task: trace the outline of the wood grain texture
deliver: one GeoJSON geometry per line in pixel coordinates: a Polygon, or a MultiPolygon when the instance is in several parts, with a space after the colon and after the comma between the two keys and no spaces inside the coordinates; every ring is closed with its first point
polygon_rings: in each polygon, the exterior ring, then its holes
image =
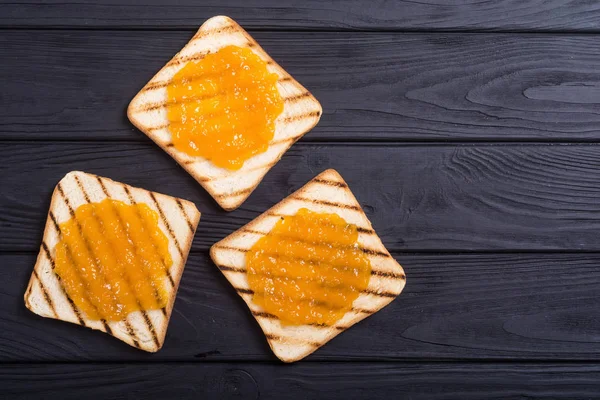
{"type": "Polygon", "coordinates": [[[410,0],[388,1],[380,0],[365,2],[358,0],[325,2],[317,0],[291,1],[230,0],[225,3],[217,0],[198,1],[184,0],[172,3],[156,0],[111,2],[107,0],[100,1],[82,0],[75,2],[66,2],[55,0],[42,0],[26,2],[3,0],[0,4],[0,27],[20,27],[141,28],[194,28],[212,16],[224,14],[238,20],[247,29],[324,29],[425,30],[488,30],[597,31],[600,7],[595,1],[527,0],[500,0],[491,2],[452,0],[439,0],[417,1],[410,0]]]}
{"type": "MultiPolygon", "coordinates": [[[[276,60],[313,93],[323,106],[324,114],[319,124],[302,141],[392,141],[487,140],[500,141],[523,140],[598,141],[600,136],[600,43],[595,36],[575,35],[424,34],[256,32],[255,37],[276,60]]],[[[0,48],[4,49],[0,72],[3,106],[0,110],[0,139],[93,140],[149,141],[126,120],[125,111],[128,103],[138,91],[189,39],[193,32],[113,31],[9,31],[0,32],[0,48]]]]}
{"type": "Polygon", "coordinates": [[[417,399],[481,399],[483,394],[486,399],[566,399],[571,400],[595,398],[600,388],[600,367],[595,365],[527,364],[501,364],[497,365],[458,363],[301,363],[289,366],[247,363],[236,366],[221,363],[201,364],[184,364],[171,363],[150,365],[94,364],[45,364],[0,366],[0,384],[6,399],[52,398],[71,399],[162,399],[166,398],[189,399],[287,399],[291,398],[382,399],[398,398],[417,399]]]}
{"type": "Polygon", "coordinates": [[[168,5],[164,1],[46,0],[23,2],[0,0],[0,156],[0,398],[123,399],[215,398],[472,399],[590,399],[600,393],[600,273],[600,205],[600,41],[600,2],[575,0],[423,1],[339,1],[179,0],[168,5]],[[194,201],[204,213],[185,272],[164,347],[158,354],[145,354],[107,336],[78,326],[38,317],[24,308],[23,295],[34,264],[52,189],[65,172],[80,169],[194,201]],[[207,247],[255,217],[326,168],[340,170],[385,243],[405,269],[409,281],[403,294],[380,312],[348,330],[301,363],[285,367],[276,361],[253,317],[208,257],[207,247]],[[225,214],[193,179],[128,123],[124,112],[130,99],[185,43],[203,21],[217,14],[229,15],[248,28],[265,49],[321,101],[325,112],[319,126],[283,157],[241,209],[225,214]]]}
{"type": "MultiPolygon", "coordinates": [[[[393,252],[393,256],[403,265],[407,275],[407,286],[401,295],[384,309],[349,329],[307,358],[308,361],[389,360],[574,360],[600,361],[600,299],[597,294],[600,289],[600,254],[564,255],[525,254],[497,255],[406,254],[393,252]]],[[[191,254],[184,272],[164,346],[156,355],[140,352],[106,335],[75,325],[39,317],[24,308],[23,294],[36,257],[32,254],[0,255],[0,318],[3,328],[0,332],[0,362],[73,361],[130,361],[147,362],[168,361],[276,361],[261,330],[244,303],[205,253],[191,254]]]]}
{"type": "Polygon", "coordinates": [[[220,210],[209,195],[165,153],[152,144],[55,142],[0,143],[0,151],[3,161],[0,165],[0,251],[38,251],[52,189],[62,176],[72,170],[83,170],[129,184],[193,201],[203,215],[191,251],[206,251],[208,247],[256,217],[327,168],[336,168],[348,183],[388,249],[408,251],[538,251],[542,250],[599,251],[600,207],[598,200],[600,193],[600,147],[596,145],[423,146],[419,145],[334,145],[296,144],[267,175],[264,180],[240,209],[229,213],[220,210]]]}

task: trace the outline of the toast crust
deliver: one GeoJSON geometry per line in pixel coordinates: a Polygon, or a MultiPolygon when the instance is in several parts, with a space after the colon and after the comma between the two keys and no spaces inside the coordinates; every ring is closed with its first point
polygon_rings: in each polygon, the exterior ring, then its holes
{"type": "Polygon", "coordinates": [[[301,359],[310,354],[343,331],[387,305],[403,291],[406,279],[403,269],[391,256],[373,229],[370,222],[344,180],[335,170],[329,169],[318,175],[297,191],[246,225],[211,247],[210,254],[214,262],[244,300],[265,334],[268,342],[275,355],[284,362],[293,362],[301,359]],[[268,233],[282,216],[293,215],[302,207],[318,212],[336,213],[350,223],[357,225],[359,232],[358,245],[369,257],[372,267],[372,272],[368,287],[353,303],[353,309],[332,326],[304,325],[297,326],[283,325],[277,317],[266,312],[252,301],[253,294],[248,284],[245,267],[245,252],[253,246],[260,238],[268,233]]]}
{"type": "Polygon", "coordinates": [[[223,16],[216,16],[206,21],[192,38],[141,90],[129,104],[127,115],[130,121],[167,153],[200,183],[223,209],[230,211],[239,207],[258,185],[271,167],[275,165],[287,150],[318,123],[322,113],[321,105],[310,92],[301,85],[270,57],[248,33],[231,18],[223,16]],[[169,123],[164,106],[167,98],[166,87],[174,75],[189,61],[197,59],[228,45],[233,45],[249,48],[267,63],[267,69],[280,77],[277,86],[284,100],[284,112],[277,118],[274,137],[266,151],[247,160],[241,169],[234,171],[217,167],[205,158],[191,156],[177,149],[173,146],[168,128],[169,123]]]}
{"type": "Polygon", "coordinates": [[[56,186],[53,193],[40,251],[24,297],[26,307],[40,316],[69,322],[107,333],[137,348],[150,352],[156,352],[162,347],[182,274],[200,216],[199,212],[193,203],[188,201],[134,187],[102,177],[78,171],[74,171],[67,174],[56,186]],[[159,214],[159,226],[169,241],[168,249],[173,259],[173,265],[169,268],[167,290],[169,297],[166,307],[160,310],[138,311],[131,313],[124,320],[117,322],[99,321],[87,319],[68,296],[54,271],[54,247],[60,240],[60,224],[71,218],[71,213],[81,205],[90,202],[99,202],[106,198],[122,201],[127,204],[144,203],[159,214]]]}

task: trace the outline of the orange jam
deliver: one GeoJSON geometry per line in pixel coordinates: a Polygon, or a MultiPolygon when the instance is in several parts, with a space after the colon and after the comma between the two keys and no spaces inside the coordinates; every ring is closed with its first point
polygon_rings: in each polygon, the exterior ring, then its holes
{"type": "Polygon", "coordinates": [[[175,148],[192,156],[201,156],[211,161],[217,166],[234,170],[240,169],[245,161],[256,154],[266,151],[275,131],[275,120],[283,110],[283,100],[277,88],[278,74],[267,71],[267,63],[250,49],[233,46],[227,46],[197,61],[190,61],[175,75],[167,87],[167,112],[172,140],[175,148]]]}
{"type": "Polygon", "coordinates": [[[371,265],[368,256],[357,247],[358,231],[356,225],[349,224],[337,214],[317,213],[304,208],[298,211],[296,215],[283,217],[268,234],[259,239],[246,255],[247,274],[250,287],[254,292],[253,301],[269,313],[276,315],[283,323],[292,325],[311,324],[320,324],[331,325],[343,317],[345,313],[351,310],[353,302],[368,285],[371,272],[371,265]]]}
{"type": "Polygon", "coordinates": [[[132,311],[160,309],[167,305],[168,296],[164,285],[168,268],[173,264],[168,248],[168,240],[158,225],[158,216],[156,212],[144,204],[129,205],[119,201],[106,199],[99,203],[89,203],[76,208],[74,218],[60,224],[61,240],[56,246],[55,271],[58,275],[64,288],[77,307],[90,319],[114,321],[123,320],[132,311]]]}

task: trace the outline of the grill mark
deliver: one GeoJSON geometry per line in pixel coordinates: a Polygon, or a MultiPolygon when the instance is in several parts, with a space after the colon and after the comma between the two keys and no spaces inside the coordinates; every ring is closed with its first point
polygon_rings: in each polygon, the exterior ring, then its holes
{"type": "MultiPolygon", "coordinates": [[[[397,274],[392,272],[373,270],[371,270],[371,275],[373,275],[385,278],[396,279],[401,280],[405,280],[406,278],[404,274],[397,274]]],[[[217,264],[217,266],[220,270],[224,271],[240,273],[246,273],[247,271],[245,268],[225,265],[217,264]]]]}
{"type": "Polygon", "coordinates": [[[188,56],[176,58],[168,62],[165,67],[169,67],[181,65],[182,63],[186,63],[191,61],[195,61],[199,60],[203,58],[207,55],[209,54],[209,52],[203,53],[199,52],[188,56]]]}
{"type": "Polygon", "coordinates": [[[347,209],[351,209],[357,211],[361,211],[360,207],[361,206],[344,204],[336,202],[332,202],[324,200],[313,199],[297,196],[293,196],[289,198],[291,198],[300,201],[323,205],[330,206],[338,208],[347,209]]]}
{"type": "Polygon", "coordinates": [[[177,248],[178,251],[182,259],[184,258],[183,252],[180,245],[178,240],[174,233],[163,212],[153,192],[149,192],[150,196],[155,204],[159,212],[159,214],[162,220],[170,235],[173,239],[177,248]]]}
{"type": "Polygon", "coordinates": [[[169,124],[162,124],[164,125],[160,125],[153,127],[145,128],[149,131],[154,131],[168,128],[169,126],[169,124]]]}
{"type": "Polygon", "coordinates": [[[229,250],[230,250],[242,252],[247,252],[250,250],[248,249],[244,249],[237,247],[233,246],[229,246],[217,244],[216,244],[213,246],[220,249],[229,250]]]}
{"type": "MultiPolygon", "coordinates": [[[[110,327],[105,319],[102,319],[101,322],[102,322],[105,329],[108,334],[113,335],[112,329],[110,327]]],[[[126,324],[128,325],[129,324],[126,320],[126,324]]]]}
{"type": "Polygon", "coordinates": [[[147,103],[142,106],[134,112],[149,112],[176,104],[186,104],[194,102],[199,100],[203,100],[218,96],[220,93],[212,94],[200,96],[195,96],[184,100],[170,101],[166,101],[151,103],[147,103]]]}
{"type": "Polygon", "coordinates": [[[245,232],[251,233],[253,234],[266,235],[270,232],[264,232],[247,228],[241,228],[240,231],[245,232]]]}
{"type": "Polygon", "coordinates": [[[360,247],[360,250],[364,253],[372,256],[376,256],[384,258],[391,258],[391,256],[386,252],[360,247]]]}
{"type": "Polygon", "coordinates": [[[194,229],[193,225],[190,220],[180,199],[177,198],[176,201],[183,216],[186,221],[191,233],[194,233],[194,229]]]}
{"type": "MultiPolygon", "coordinates": [[[[269,211],[266,212],[262,214],[265,216],[280,218],[289,217],[294,215],[292,214],[286,214],[269,211]]],[[[369,234],[374,234],[376,233],[373,229],[361,227],[357,226],[357,230],[362,233],[369,234]]]]}
{"type": "MultiPolygon", "coordinates": [[[[138,246],[136,245],[126,229],[125,228],[125,224],[122,219],[117,209],[112,205],[111,206],[117,219],[117,221],[120,227],[124,232],[132,246],[134,252],[137,257],[138,250],[138,246]]],[[[147,273],[145,273],[146,277],[153,289],[154,295],[158,303],[160,303],[161,297],[159,292],[157,288],[152,284],[152,280],[151,276],[147,273]]],[[[109,198],[107,189],[99,176],[96,176],[97,181],[100,185],[103,192],[109,198]]],[[[131,291],[143,315],[147,312],[143,309],[140,301],[135,294],[134,290],[131,291]]],[[[87,195],[83,187],[80,184],[80,188],[86,197],[87,199],[87,195]]],[[[96,215],[95,215],[98,222],[103,224],[100,218],[96,215]]],[[[142,273],[146,272],[146,269],[142,266],[143,262],[141,266],[142,273]]],[[[112,247],[109,242],[109,245],[114,254],[114,250],[112,247]]],[[[143,222],[140,218],[140,222],[143,226],[143,222]]],[[[166,316],[164,309],[162,309],[165,316],[166,316]]],[[[78,182],[79,183],[78,177],[75,177],[78,182]]],[[[156,255],[160,258],[159,254],[156,255]]],[[[129,279],[127,279],[127,280],[129,284],[129,279]]]]}
{"type": "Polygon", "coordinates": [[[91,203],[91,201],[80,180],[78,176],[76,175],[75,174],[74,178],[78,187],[82,193],[86,202],[89,203],[91,203]]]}
{"type": "Polygon", "coordinates": [[[393,272],[381,271],[376,271],[372,270],[372,275],[375,275],[387,278],[403,280],[407,279],[405,278],[407,277],[403,274],[397,274],[393,272]]]}
{"type": "Polygon", "coordinates": [[[194,75],[193,77],[177,79],[177,80],[172,79],[161,81],[148,83],[141,91],[142,92],[160,89],[166,87],[171,84],[176,83],[178,84],[183,82],[184,80],[188,83],[205,79],[210,76],[214,76],[219,75],[214,73],[204,73],[200,75],[194,75]]]}
{"type": "Polygon", "coordinates": [[[170,148],[174,147],[174,144],[171,142],[170,142],[166,144],[165,143],[165,147],[170,148]]]}
{"type": "Polygon", "coordinates": [[[196,33],[192,39],[192,41],[194,41],[203,38],[207,36],[221,34],[230,32],[236,30],[236,26],[234,25],[225,25],[225,26],[208,30],[201,30],[196,33]]]}
{"type": "Polygon", "coordinates": [[[222,271],[236,272],[241,273],[245,273],[246,271],[246,269],[245,268],[241,268],[230,266],[223,265],[217,264],[217,267],[222,271]]]}
{"type": "MultiPolygon", "coordinates": [[[[390,297],[394,298],[399,295],[398,293],[388,292],[386,291],[380,292],[370,289],[365,289],[360,292],[362,294],[373,295],[383,297],[390,297]]],[[[245,268],[222,265],[216,265],[222,271],[238,273],[244,274],[248,272],[245,268]]],[[[323,285],[322,287],[333,290],[335,288],[341,286],[331,286],[323,285]]],[[[271,275],[272,277],[277,278],[285,277],[286,276],[280,275],[275,276],[271,275]]],[[[373,271],[372,270],[371,275],[379,275],[373,271]]],[[[301,281],[307,282],[307,280],[301,277],[301,281]]],[[[242,289],[245,290],[251,290],[249,289],[242,289]]]]}
{"type": "MultiPolygon", "coordinates": [[[[280,318],[273,314],[265,312],[261,312],[252,310],[251,311],[254,317],[261,318],[279,320],[279,319],[280,318]]],[[[321,328],[325,329],[330,328],[340,330],[344,330],[348,328],[348,327],[334,325],[322,324],[310,323],[312,324],[307,324],[307,325],[319,328],[321,328]]]]}
{"type": "MultiPolygon", "coordinates": [[[[187,104],[195,102],[209,99],[221,96],[227,94],[223,91],[218,91],[220,92],[199,95],[190,97],[185,99],[173,100],[168,100],[157,102],[151,103],[147,103],[138,108],[133,112],[147,112],[174,105],[187,104]]],[[[206,118],[213,118],[224,114],[224,110],[218,110],[205,115],[206,118]]],[[[170,125],[171,124],[182,124],[181,120],[176,121],[171,121],[170,125]]],[[[238,112],[243,113],[243,110],[239,109],[234,109],[233,112],[238,112]]]]}
{"type": "Polygon", "coordinates": [[[287,117],[282,122],[289,123],[297,121],[304,119],[315,117],[319,117],[321,115],[319,111],[313,111],[311,112],[303,113],[298,115],[294,115],[287,117]]]}
{"type": "MultiPolygon", "coordinates": [[[[88,240],[84,237],[82,229],[80,224],[75,215],[75,211],[71,205],[69,200],[65,195],[60,182],[59,182],[57,186],[60,194],[68,208],[70,214],[75,221],[80,232],[83,240],[85,244],[87,250],[93,257],[93,252],[90,247],[88,240]]],[[[112,331],[105,319],[101,319],[104,328],[106,333],[108,333],[112,335],[112,331]]],[[[88,299],[91,305],[92,305],[98,310],[96,306],[88,299]]],[[[124,323],[129,324],[126,318],[124,323]]],[[[72,263],[75,265],[74,261],[71,256],[72,263]]],[[[79,179],[75,176],[76,182],[79,179]]],[[[89,197],[87,200],[89,204],[89,197]]],[[[83,196],[87,198],[87,195],[83,196]]],[[[70,248],[69,251],[70,254],[70,248]]]]}
{"type": "Polygon", "coordinates": [[[96,178],[100,185],[104,195],[108,198],[110,198],[110,196],[100,177],[98,176],[96,176],[96,178]]]}
{"type": "Polygon", "coordinates": [[[136,337],[137,337],[133,328],[128,322],[127,320],[126,322],[126,328],[128,332],[128,333],[132,339],[133,343],[136,348],[141,348],[139,343],[136,337]]]}
{"type": "Polygon", "coordinates": [[[385,297],[394,298],[396,297],[400,294],[386,291],[379,292],[375,290],[367,289],[362,292],[362,293],[366,294],[371,295],[382,297],[385,297]]]}
{"type": "Polygon", "coordinates": [[[215,195],[214,197],[218,198],[229,197],[236,197],[249,193],[253,191],[253,188],[248,188],[240,190],[230,193],[226,193],[215,195]]]}
{"type": "Polygon", "coordinates": [[[309,323],[311,324],[307,324],[307,325],[318,328],[325,329],[335,329],[341,331],[342,331],[349,328],[349,326],[345,326],[331,325],[324,323],[309,323]]]}
{"type": "MultiPolygon", "coordinates": [[[[377,256],[385,258],[391,258],[391,256],[386,252],[371,249],[360,246],[356,248],[366,254],[373,256],[377,256]]],[[[226,250],[236,251],[245,253],[251,250],[250,249],[233,246],[221,245],[217,243],[214,247],[226,250]]],[[[318,244],[320,243],[311,242],[306,240],[302,240],[297,238],[292,238],[299,242],[311,244],[318,244]]],[[[256,231],[247,230],[243,228],[240,230],[258,234],[266,235],[267,233],[256,231]]],[[[277,235],[282,238],[286,238],[288,236],[282,235],[277,235]]],[[[339,246],[335,247],[343,248],[339,246]]]]}
{"type": "MultiPolygon", "coordinates": [[[[170,270],[167,266],[163,257],[159,253],[155,243],[150,236],[151,240],[154,250],[158,253],[160,257],[164,267],[167,274],[168,279],[171,285],[171,287],[175,287],[175,284],[170,272],[170,270]]],[[[125,192],[131,204],[137,204],[132,195],[129,189],[126,184],[121,184],[121,185],[125,192]]],[[[141,219],[145,229],[148,229],[138,210],[136,208],[136,212],[139,218],[141,219]]],[[[107,192],[104,193],[108,196],[107,192]]]]}
{"type": "Polygon", "coordinates": [[[280,336],[270,333],[265,333],[266,338],[273,341],[293,340],[293,341],[298,343],[302,343],[313,346],[314,347],[320,347],[321,345],[322,344],[311,341],[303,340],[298,338],[292,337],[284,337],[280,336]]]}
{"type": "MultiPolygon", "coordinates": [[[[58,319],[58,315],[52,300],[48,293],[39,276],[36,269],[34,269],[33,272],[34,276],[37,281],[42,292],[45,300],[48,305],[53,313],[54,317],[58,319]]],[[[30,289],[30,294],[31,292],[32,286],[30,289]]]]}
{"type": "MultiPolygon", "coordinates": [[[[62,292],[70,305],[73,312],[76,316],[80,325],[87,327],[87,326],[78,309],[75,305],[73,301],[67,293],[63,285],[59,284],[62,292]]],[[[49,249],[46,243],[42,240],[42,247],[47,258],[50,262],[53,271],[55,268],[55,263],[51,256],[49,249]]],[[[56,276],[60,283],[60,278],[57,274],[56,276]]],[[[60,230],[57,231],[60,233],[60,230]]]]}
{"type": "Polygon", "coordinates": [[[379,310],[372,310],[360,308],[352,308],[351,312],[352,311],[358,313],[368,314],[372,314],[378,311],[379,310]]]}
{"type": "MultiPolygon", "coordinates": [[[[355,307],[353,307],[347,312],[352,312],[370,314],[374,313],[378,310],[372,310],[355,307]]],[[[254,295],[254,291],[250,289],[244,288],[240,288],[232,285],[238,294],[245,294],[254,295]]],[[[332,307],[326,302],[315,301],[315,305],[320,305],[328,309],[333,310],[339,310],[341,307],[332,307]]],[[[395,293],[394,297],[398,296],[395,293]]]]}
{"type": "Polygon", "coordinates": [[[151,333],[153,341],[155,344],[158,349],[160,345],[154,326],[150,320],[146,312],[142,310],[142,314],[145,322],[151,333]]]}
{"type": "Polygon", "coordinates": [[[144,92],[158,89],[166,87],[171,82],[169,81],[160,81],[158,82],[149,83],[140,91],[143,92],[144,92]]]}
{"type": "MultiPolygon", "coordinates": [[[[263,215],[265,215],[271,217],[282,218],[287,217],[291,217],[294,215],[288,214],[283,214],[275,212],[270,211],[266,211],[263,215]]],[[[358,226],[355,228],[359,231],[357,232],[363,233],[366,235],[375,235],[375,231],[373,229],[369,228],[365,228],[358,226]]],[[[266,235],[268,232],[264,233],[262,233],[266,235]]]]}
{"type": "Polygon", "coordinates": [[[331,186],[334,186],[342,188],[346,188],[348,187],[347,184],[346,184],[342,182],[324,179],[313,179],[313,182],[319,183],[331,186]]]}
{"type": "Polygon", "coordinates": [[[270,313],[251,310],[252,314],[256,317],[270,319],[280,319],[275,315],[270,313]]]}
{"type": "Polygon", "coordinates": [[[358,232],[365,234],[369,234],[370,235],[375,234],[375,231],[372,229],[365,228],[359,227],[357,227],[358,232]]]}
{"type": "Polygon", "coordinates": [[[277,81],[280,82],[288,82],[293,80],[290,76],[286,76],[286,77],[281,78],[277,81]]]}
{"type": "MultiPolygon", "coordinates": [[[[73,209],[70,204],[70,203],[65,195],[60,182],[59,184],[58,182],[57,188],[61,196],[65,202],[68,208],[69,214],[70,212],[71,217],[75,217],[75,214],[73,209]]],[[[59,231],[60,233],[60,228],[59,231]]]]}
{"type": "MultiPolygon", "coordinates": [[[[60,229],[56,219],[52,211],[49,211],[49,216],[57,232],[60,233],[60,229]]],[[[53,260],[52,263],[54,264],[53,260]]]]}
{"type": "Polygon", "coordinates": [[[287,102],[293,103],[303,99],[311,97],[310,93],[309,92],[305,92],[300,94],[284,98],[284,101],[287,102]]]}

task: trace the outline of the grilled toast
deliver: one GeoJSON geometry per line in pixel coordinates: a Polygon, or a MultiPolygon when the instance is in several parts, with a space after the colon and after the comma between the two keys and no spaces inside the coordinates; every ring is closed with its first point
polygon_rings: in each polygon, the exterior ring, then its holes
{"type": "Polygon", "coordinates": [[[403,269],[390,255],[373,229],[370,222],[344,180],[335,170],[329,169],[318,175],[303,187],[248,224],[211,247],[211,257],[217,266],[245,301],[264,332],[270,346],[277,357],[286,363],[296,361],[308,355],[343,331],[387,305],[403,290],[405,283],[405,275],[403,269]],[[353,309],[332,326],[312,325],[282,325],[277,317],[266,312],[253,302],[253,293],[248,284],[245,266],[245,254],[260,238],[268,233],[282,216],[294,215],[301,207],[317,212],[336,213],[349,223],[355,224],[359,231],[358,245],[370,258],[372,271],[368,286],[353,303],[353,309]]]}
{"type": "Polygon", "coordinates": [[[239,207],[258,185],[268,171],[283,155],[289,147],[317,124],[322,113],[322,109],[318,101],[267,54],[250,35],[233,20],[224,16],[216,16],[206,21],[186,46],[165,65],[141,90],[130,103],[127,113],[131,122],[170,155],[208,191],[221,207],[228,211],[239,207]],[[276,120],[274,137],[265,152],[254,156],[247,160],[241,169],[234,171],[218,167],[205,158],[191,156],[175,148],[172,142],[166,108],[167,86],[176,73],[189,61],[199,59],[228,45],[234,45],[250,49],[266,62],[269,70],[279,76],[277,87],[284,100],[284,110],[276,120]]]}
{"type": "Polygon", "coordinates": [[[57,185],[53,194],[39,254],[24,297],[27,308],[40,316],[69,322],[105,332],[137,348],[150,352],[157,352],[163,345],[168,325],[180,280],[196,228],[201,214],[191,202],[133,187],[98,176],[77,171],[67,174],[57,185]],[[117,322],[109,322],[102,320],[90,320],[79,310],[62,285],[57,274],[53,271],[55,263],[55,247],[61,239],[60,224],[72,218],[76,209],[83,204],[100,202],[107,197],[128,204],[143,203],[159,214],[159,227],[168,239],[168,247],[173,263],[166,273],[169,281],[166,285],[168,298],[166,307],[160,310],[138,311],[129,314],[124,320],[117,322]]]}

